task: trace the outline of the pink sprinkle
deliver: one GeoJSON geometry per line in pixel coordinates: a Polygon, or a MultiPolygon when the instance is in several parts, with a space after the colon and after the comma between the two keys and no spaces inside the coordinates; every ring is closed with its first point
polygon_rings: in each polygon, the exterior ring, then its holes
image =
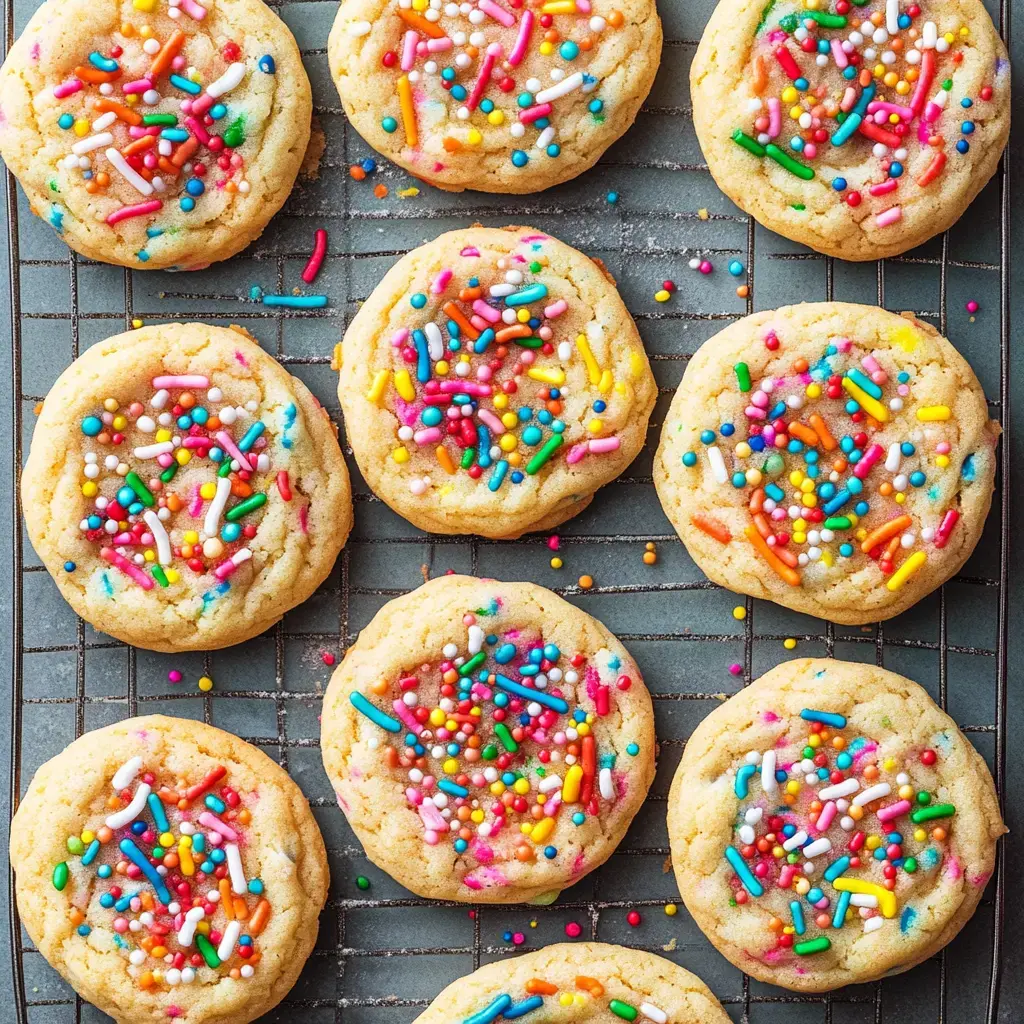
{"type": "Polygon", "coordinates": [[[906,813],[912,808],[909,800],[903,799],[896,803],[879,809],[877,812],[877,819],[882,822],[887,822],[906,813]]]}
{"type": "Polygon", "coordinates": [[[970,313],[976,313],[980,307],[978,303],[973,300],[971,300],[966,303],[966,310],[970,313]]]}
{"type": "Polygon", "coordinates": [[[419,36],[415,30],[410,29],[404,34],[402,54],[400,65],[403,71],[409,71],[414,67],[416,55],[416,44],[419,36]]]}
{"type": "Polygon", "coordinates": [[[519,116],[519,120],[526,125],[539,119],[547,117],[553,111],[553,105],[549,102],[535,105],[520,111],[519,116]]]}
{"type": "Polygon", "coordinates": [[[208,11],[193,0],[181,0],[180,6],[190,17],[197,21],[203,21],[208,11]]]}
{"type": "Polygon", "coordinates": [[[473,303],[472,309],[485,320],[492,324],[497,323],[501,321],[501,313],[497,310],[490,306],[483,299],[476,299],[473,303]]]}
{"type": "Polygon", "coordinates": [[[828,829],[834,818],[837,812],[837,804],[833,801],[828,801],[824,806],[820,813],[815,826],[818,831],[824,833],[828,829]]]}
{"type": "Polygon", "coordinates": [[[704,260],[699,264],[699,270],[702,274],[707,275],[713,273],[713,266],[710,261],[704,260]]]}
{"type": "Polygon", "coordinates": [[[576,922],[570,922],[565,925],[565,934],[571,938],[576,938],[580,936],[582,932],[581,926],[576,922]]]}
{"type": "Polygon", "coordinates": [[[743,671],[743,666],[738,663],[734,663],[729,666],[729,671],[732,675],[737,676],[741,675],[743,671]]]}
{"type": "Polygon", "coordinates": [[[509,65],[515,67],[522,61],[526,53],[535,18],[534,13],[530,10],[524,11],[519,24],[519,31],[508,60],[509,65]]]}
{"type": "Polygon", "coordinates": [[[169,682],[173,683],[177,683],[181,682],[182,678],[182,673],[177,670],[172,670],[168,672],[168,678],[169,682]]]}
{"type": "Polygon", "coordinates": [[[620,438],[616,436],[591,440],[588,444],[588,449],[591,454],[601,454],[611,452],[619,449],[620,445],[620,438]]]}
{"type": "Polygon", "coordinates": [[[164,375],[153,378],[152,385],[155,390],[177,388],[200,389],[206,389],[210,387],[208,377],[201,375],[164,375]]]}
{"type": "Polygon", "coordinates": [[[567,302],[562,298],[544,308],[544,316],[548,319],[554,319],[561,315],[567,310],[568,306],[567,302]]]}
{"type": "Polygon", "coordinates": [[[507,28],[513,27],[516,23],[514,16],[492,0],[479,0],[478,5],[479,9],[507,28]]]}
{"type": "Polygon", "coordinates": [[[560,539],[558,535],[553,535],[548,538],[547,543],[548,548],[553,551],[558,551],[560,548],[560,539]]]}
{"type": "Polygon", "coordinates": [[[83,89],[84,85],[79,79],[73,78],[53,88],[53,93],[56,99],[63,99],[83,89]]]}
{"type": "Polygon", "coordinates": [[[141,93],[153,88],[153,84],[151,80],[145,78],[124,84],[121,90],[127,95],[141,93]]]}
{"type": "Polygon", "coordinates": [[[430,287],[430,291],[434,294],[442,294],[453,275],[452,269],[445,268],[436,276],[430,287]]]}
{"type": "Polygon", "coordinates": [[[898,222],[902,219],[902,210],[900,206],[895,206],[875,216],[875,222],[878,227],[886,227],[898,222]]]}
{"type": "Polygon", "coordinates": [[[460,251],[460,255],[464,257],[479,257],[481,252],[474,246],[467,246],[460,251]]]}
{"type": "Polygon", "coordinates": [[[208,811],[205,811],[199,815],[199,822],[207,828],[211,829],[230,842],[237,840],[238,836],[235,830],[208,811]]]}
{"type": "MultiPolygon", "coordinates": [[[[234,460],[238,461],[240,467],[246,471],[251,472],[252,468],[245,455],[238,449],[233,440],[225,431],[221,430],[216,434],[216,438],[219,443],[231,456],[234,460]]],[[[154,387],[158,386],[154,381],[154,387]]]]}
{"type": "Polygon", "coordinates": [[[112,226],[122,220],[155,212],[163,206],[162,200],[153,199],[142,203],[122,207],[108,215],[105,222],[112,226]]]}
{"type": "Polygon", "coordinates": [[[586,442],[580,442],[572,447],[566,455],[566,463],[569,465],[574,465],[582,460],[587,453],[588,447],[586,442]]]}

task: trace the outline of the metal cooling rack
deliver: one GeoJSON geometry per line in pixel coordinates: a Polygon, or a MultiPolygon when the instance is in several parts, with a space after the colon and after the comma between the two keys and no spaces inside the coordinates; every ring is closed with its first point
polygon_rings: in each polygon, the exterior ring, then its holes
{"type": "MultiPolygon", "coordinates": [[[[444,230],[473,222],[535,224],[607,262],[644,336],[661,391],[645,451],[623,477],[600,492],[592,507],[561,529],[564,570],[552,570],[543,536],[510,543],[421,535],[375,499],[355,472],[356,528],[333,573],[317,594],[266,635],[235,649],[203,655],[162,656],[120,645],[73,617],[19,529],[13,543],[12,809],[38,765],[83,732],[128,716],[157,711],[210,721],[259,745],[291,772],[308,796],[329,847],[333,883],[317,946],[298,984],[268,1020],[301,1017],[315,1024],[408,1024],[446,983],[514,950],[504,933],[523,933],[525,950],[563,939],[566,922],[580,921],[586,937],[631,945],[668,956],[704,977],[736,1021],[752,1024],[1011,1021],[1015,1010],[998,1004],[1004,948],[1003,843],[997,875],[970,925],[943,953],[905,975],[819,997],[799,996],[750,980],[713,950],[682,908],[670,918],[660,908],[679,899],[666,861],[665,796],[685,740],[696,723],[727,695],[789,656],[815,654],[884,664],[925,684],[989,760],[1002,795],[1006,776],[1009,444],[1003,443],[996,497],[984,539],[961,576],[884,628],[848,629],[748,599],[742,624],[729,613],[738,598],[706,582],[675,538],[658,506],[649,469],[663,419],[690,352],[727,322],[753,311],[803,299],[845,299],[916,311],[953,339],[979,373],[994,415],[1007,423],[1009,344],[1009,181],[1006,163],[958,226],[915,252],[874,265],[851,265],[822,257],[764,231],[722,197],[710,179],[691,126],[687,68],[714,0],[659,0],[667,40],[657,84],[635,127],[591,172],[560,188],[527,198],[445,194],[424,186],[416,197],[396,194],[416,182],[388,166],[358,184],[346,168],[371,152],[345,122],[326,67],[324,44],[336,5],[315,0],[272,2],[300,40],[327,143],[319,180],[302,182],[260,241],[230,262],[190,275],[127,272],[77,258],[35,217],[8,175],[14,465],[23,465],[37,404],[59,372],[90,344],[143,320],[191,319],[241,324],[309,386],[338,420],[330,352],[357,308],[395,257],[444,230]],[[616,855],[548,908],[476,908],[418,900],[369,864],[337,808],[319,760],[318,711],[329,673],[321,653],[340,655],[381,604],[448,569],[546,584],[605,621],[637,656],[654,697],[661,756],[653,792],[616,855]],[[315,227],[330,231],[329,256],[315,288],[331,296],[327,310],[271,312],[244,300],[253,282],[278,292],[297,284],[315,227]],[[730,258],[744,259],[750,296],[741,301],[725,268],[730,258]],[[716,274],[705,278],[685,266],[695,254],[713,259],[716,274]],[[678,285],[672,302],[660,306],[651,297],[666,277],[678,285]],[[641,564],[645,541],[658,543],[658,565],[641,564]],[[216,679],[215,690],[200,696],[194,682],[204,673],[216,679]],[[644,919],[638,930],[626,926],[626,909],[640,908],[644,919]],[[968,297],[982,303],[976,323],[962,311],[968,297]],[[586,572],[597,584],[587,593],[571,582],[586,572]],[[182,670],[186,683],[168,685],[169,668],[182,670]],[[377,181],[391,189],[384,201],[373,197],[377,181]],[[372,879],[368,893],[354,885],[359,873],[372,879]],[[786,636],[800,641],[795,652],[782,649],[786,636]],[[738,660],[742,680],[726,671],[738,660]]],[[[36,1024],[73,1024],[102,1019],[47,966],[22,929],[8,890],[14,1000],[0,1006],[0,1019],[36,1024]]],[[[8,0],[4,27],[7,47],[30,15],[36,0],[8,0]]],[[[1009,42],[1008,0],[991,12],[1009,42]]],[[[23,513],[14,487],[14,521],[23,513]]]]}

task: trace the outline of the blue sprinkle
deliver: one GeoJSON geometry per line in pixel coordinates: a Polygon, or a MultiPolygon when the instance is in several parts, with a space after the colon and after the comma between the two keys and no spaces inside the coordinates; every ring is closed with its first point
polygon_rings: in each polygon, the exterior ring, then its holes
{"type": "Polygon", "coordinates": [[[276,65],[273,57],[269,54],[261,57],[258,62],[258,66],[261,71],[272,76],[276,71],[276,65]]]}

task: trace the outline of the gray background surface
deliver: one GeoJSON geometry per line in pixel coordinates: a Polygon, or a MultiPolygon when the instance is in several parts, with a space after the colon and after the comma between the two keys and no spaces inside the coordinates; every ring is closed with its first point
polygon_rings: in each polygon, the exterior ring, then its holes
{"type": "MultiPolygon", "coordinates": [[[[659,0],[667,41],[657,83],[634,128],[588,175],[532,198],[445,194],[424,186],[414,199],[395,194],[415,182],[389,166],[362,182],[349,180],[348,164],[373,154],[347,124],[328,73],[324,45],[337,5],[313,0],[273,3],[302,47],[327,145],[318,182],[302,182],[262,238],[237,258],[195,274],[131,273],[74,257],[15,193],[11,231],[0,233],[1,265],[14,271],[11,288],[0,291],[0,376],[6,423],[24,430],[0,448],[10,518],[0,540],[8,580],[24,582],[22,607],[12,586],[0,587],[5,623],[0,640],[16,711],[0,717],[0,765],[21,793],[35,768],[81,732],[136,713],[161,712],[204,719],[255,742],[286,766],[310,798],[330,851],[333,886],[316,951],[298,984],[272,1018],[351,1024],[408,1024],[445,983],[513,950],[502,934],[522,930],[529,949],[564,939],[564,923],[579,920],[586,935],[661,952],[703,976],[736,1020],[758,1024],[972,1022],[986,1019],[994,951],[1003,968],[1000,1022],[1024,1021],[1019,884],[1023,866],[1020,671],[1024,651],[1015,518],[1009,524],[1006,636],[1000,631],[1000,481],[985,537],[960,578],[882,628],[843,628],[750,600],[745,623],[731,617],[736,597],[707,584],[672,533],[650,483],[650,461],[665,412],[689,354],[729,319],[800,299],[836,298],[912,310],[939,326],[972,362],[999,419],[1023,390],[1010,342],[1007,380],[1001,377],[1000,330],[1021,284],[1021,261],[1013,247],[1000,259],[1002,209],[1020,240],[1021,205],[1003,183],[1023,181],[1016,154],[949,234],[885,264],[847,264],[819,256],[755,226],[719,193],[708,174],[691,125],[687,71],[712,0],[659,0]],[[639,325],[662,390],[645,453],[562,531],[564,570],[550,570],[544,536],[506,543],[423,536],[373,498],[357,475],[355,531],[322,590],[262,638],[214,655],[164,656],[125,648],[74,618],[14,521],[14,482],[32,433],[33,407],[77,353],[140,317],[149,323],[180,318],[242,324],[307,383],[338,419],[330,353],[360,302],[399,254],[445,230],[478,220],[493,225],[528,222],[606,261],[639,325]],[[803,999],[747,979],[711,948],[684,910],[671,919],[660,908],[678,895],[666,861],[665,795],[684,742],[695,724],[727,694],[789,656],[827,654],[882,664],[918,680],[945,705],[993,765],[1001,714],[1006,729],[1006,916],[1001,928],[994,883],[970,925],[944,953],[900,978],[803,999]],[[425,904],[369,865],[335,804],[319,760],[317,715],[329,672],[319,655],[341,652],[384,601],[419,584],[423,563],[436,575],[449,569],[546,584],[602,619],[633,650],[654,696],[662,759],[652,795],[615,857],[544,910],[484,907],[471,919],[466,907],[425,904]],[[326,315],[270,314],[245,299],[252,284],[280,292],[297,284],[317,226],[329,230],[329,256],[315,289],[331,297],[326,315]],[[741,301],[725,268],[733,256],[750,266],[752,298],[741,301]],[[712,258],[717,271],[706,278],[685,265],[693,254],[712,258]],[[658,305],[652,295],[667,277],[679,288],[671,303],[658,305]],[[1008,702],[998,708],[999,666],[1009,661],[1008,702]],[[658,564],[647,568],[640,560],[646,540],[658,542],[658,564]],[[217,682],[205,698],[194,685],[204,671],[217,682]],[[597,585],[585,596],[574,585],[583,572],[597,585]],[[638,930],[624,920],[634,905],[645,915],[638,930]],[[963,307],[973,297],[982,307],[973,324],[963,307]],[[392,190],[383,202],[372,195],[378,180],[392,190]],[[355,888],[358,873],[373,880],[368,894],[355,888]],[[181,669],[186,681],[172,688],[165,675],[181,669]],[[745,664],[745,679],[728,675],[733,661],[745,664]],[[801,640],[793,655],[782,648],[787,635],[801,640]]],[[[38,1024],[99,1020],[35,952],[25,936],[0,929],[0,970],[23,971],[28,1020],[38,1024]]],[[[15,0],[7,27],[19,32],[37,3],[15,0]]],[[[986,4],[1009,40],[1010,6],[986,4]]],[[[18,1020],[14,1001],[0,999],[0,1022],[18,1020]]],[[[1011,434],[1006,462],[1015,466],[1021,445],[1011,434]]],[[[7,821],[7,792],[0,790],[0,820],[7,821]]],[[[1010,51],[1024,67],[1024,39],[1010,51]]]]}

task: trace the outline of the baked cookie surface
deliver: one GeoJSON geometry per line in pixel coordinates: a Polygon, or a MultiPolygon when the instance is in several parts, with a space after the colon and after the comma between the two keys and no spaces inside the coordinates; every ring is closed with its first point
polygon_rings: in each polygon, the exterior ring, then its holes
{"type": "Polygon", "coordinates": [[[993,175],[1010,131],[1010,70],[1006,51],[981,0],[928,0],[908,6],[895,0],[838,0],[808,8],[794,0],[721,0],[708,24],[690,70],[695,128],[712,176],[731,200],[771,230],[814,249],[847,260],[868,260],[899,254],[950,228],[993,175]]]}
{"type": "Polygon", "coordinates": [[[38,8],[0,70],[0,154],[23,187],[33,212],[49,222],[69,246],[89,258],[137,269],[197,269],[232,256],[258,237],[290,193],[310,138],[311,92],[295,40],[279,17],[258,0],[143,0],[136,4],[105,0],[51,0],[38,8]]]}
{"type": "Polygon", "coordinates": [[[343,0],[328,42],[330,70],[351,123],[372,147],[412,174],[443,189],[512,193],[532,193],[568,180],[587,170],[632,124],[653,83],[661,55],[662,29],[653,0],[530,3],[483,0],[478,4],[417,0],[343,0]]]}
{"type": "Polygon", "coordinates": [[[695,561],[710,579],[733,591],[767,599],[804,613],[849,625],[895,617],[958,572],[979,541],[992,498],[999,424],[990,420],[980,384],[962,356],[930,324],[873,307],[842,303],[808,303],[758,313],[737,321],[705,343],[690,360],[667,417],[655,461],[654,480],[664,510],[695,561]]]}
{"type": "Polygon", "coordinates": [[[688,741],[669,796],[668,825],[673,866],[684,903],[707,937],[734,965],[761,981],[803,991],[824,991],[901,972],[934,955],[954,937],[973,914],[995,865],[995,841],[1005,832],[993,783],[985,762],[950,719],[918,684],[874,666],[821,659],[803,659],[778,665],[706,717],[688,741]]]}
{"type": "Polygon", "coordinates": [[[309,390],[240,330],[196,324],[165,324],[144,327],[94,344],[59,377],[43,404],[22,478],[22,503],[30,541],[75,612],[104,632],[137,646],[165,652],[218,649],[258,635],[312,594],[329,573],[353,523],[349,479],[332,423],[309,390]]]}
{"type": "Polygon", "coordinates": [[[313,948],[329,882],[324,844],[305,797],[287,774],[263,753],[235,736],[201,723],[155,715],[131,719],[84,735],[37,771],[12,822],[10,850],[21,922],[44,957],[83,998],[122,1024],[170,1020],[245,1024],[274,1007],[293,985],[313,948]]]}
{"type": "Polygon", "coordinates": [[[524,1018],[527,1022],[584,1020],[604,1024],[622,1020],[659,1024],[728,1024],[730,1018],[700,978],[664,958],[640,950],[594,942],[553,944],[534,952],[491,963],[448,986],[413,1024],[450,1024],[453,1020],[470,1024],[489,1024],[493,1021],[524,1018]]]}
{"type": "Polygon", "coordinates": [[[657,389],[637,330],[604,267],[558,240],[530,228],[473,228],[446,233],[407,254],[388,272],[353,319],[340,348],[339,396],[345,416],[346,432],[361,471],[372,490],[394,510],[421,529],[439,533],[473,533],[492,538],[514,538],[527,531],[549,529],[587,508],[594,491],[620,474],[642,448],[657,389]]]}
{"type": "Polygon", "coordinates": [[[412,891],[424,897],[481,903],[548,901],[610,857],[644,799],[655,774],[655,743],[651,700],[629,652],[599,622],[540,586],[444,575],[385,605],[363,631],[333,676],[323,703],[321,748],[325,767],[340,805],[371,861],[412,891]]]}

